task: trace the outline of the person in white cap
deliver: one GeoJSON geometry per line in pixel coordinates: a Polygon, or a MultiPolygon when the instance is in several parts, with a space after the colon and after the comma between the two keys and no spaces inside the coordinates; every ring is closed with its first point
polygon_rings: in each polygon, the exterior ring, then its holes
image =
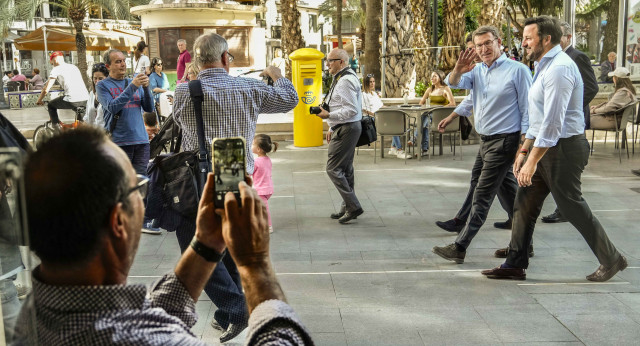
{"type": "Polygon", "coordinates": [[[624,67],[617,67],[614,71],[609,73],[608,76],[612,77],[615,89],[615,91],[610,95],[608,101],[597,105],[591,106],[591,122],[596,128],[600,128],[614,125],[615,118],[613,114],[607,114],[621,109],[636,101],[636,90],[629,77],[629,70],[624,67]]]}

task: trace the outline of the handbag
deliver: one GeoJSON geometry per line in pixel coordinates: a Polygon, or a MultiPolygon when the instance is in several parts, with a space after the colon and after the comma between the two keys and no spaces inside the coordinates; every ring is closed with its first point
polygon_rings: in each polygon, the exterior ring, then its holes
{"type": "Polygon", "coordinates": [[[158,155],[149,166],[147,172],[150,180],[146,204],[146,218],[155,219],[158,226],[172,232],[186,220],[194,220],[197,213],[198,205],[208,174],[211,170],[210,157],[206,149],[205,142],[204,124],[202,116],[202,105],[204,98],[200,80],[189,81],[190,96],[194,105],[199,148],[196,150],[158,155]]]}
{"type": "Polygon", "coordinates": [[[360,136],[356,145],[358,147],[366,145],[369,145],[377,140],[377,132],[375,124],[375,120],[374,117],[362,115],[361,124],[362,130],[360,136]]]}
{"type": "Polygon", "coordinates": [[[465,116],[460,116],[460,123],[461,139],[463,140],[467,140],[473,128],[473,127],[469,119],[465,116]]]}

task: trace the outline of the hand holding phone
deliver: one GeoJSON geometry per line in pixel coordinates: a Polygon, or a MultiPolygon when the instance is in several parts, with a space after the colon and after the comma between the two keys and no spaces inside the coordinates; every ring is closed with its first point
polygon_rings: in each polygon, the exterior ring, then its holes
{"type": "Polygon", "coordinates": [[[245,139],[242,137],[232,137],[228,138],[214,138],[212,144],[212,166],[215,178],[215,186],[214,203],[216,208],[224,208],[224,200],[227,192],[232,192],[236,197],[238,204],[241,204],[239,187],[239,183],[245,180],[246,167],[245,164],[245,139]]]}

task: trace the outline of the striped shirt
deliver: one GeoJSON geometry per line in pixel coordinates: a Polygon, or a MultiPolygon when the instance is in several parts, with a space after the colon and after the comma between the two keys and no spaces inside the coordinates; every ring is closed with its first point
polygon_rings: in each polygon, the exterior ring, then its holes
{"type": "MultiPolygon", "coordinates": [[[[193,334],[191,330],[197,320],[194,301],[174,273],[168,273],[152,285],[148,293],[144,284],[92,286],[54,286],[40,282],[37,278],[38,267],[33,274],[33,292],[24,303],[16,328],[16,345],[206,345],[203,341],[193,334]],[[31,323],[35,317],[36,329],[31,323]]],[[[280,300],[269,300],[258,305],[251,314],[246,345],[313,345],[310,335],[291,307],[280,300]]]]}
{"type": "MultiPolygon", "coordinates": [[[[249,78],[229,76],[223,68],[213,68],[200,71],[198,78],[201,82],[204,94],[203,111],[206,151],[211,152],[211,139],[242,136],[246,141],[246,173],[253,174],[254,167],[253,156],[251,152],[251,146],[255,133],[257,120],[259,113],[286,113],[295,107],[298,102],[298,96],[291,82],[285,78],[278,79],[273,86],[269,86],[261,81],[249,78]]],[[[183,131],[183,150],[187,151],[198,149],[198,141],[194,107],[190,97],[188,83],[178,85],[175,92],[174,113],[175,119],[183,131]]]]}
{"type": "MultiPolygon", "coordinates": [[[[340,124],[360,121],[362,117],[362,93],[359,80],[354,74],[347,71],[335,83],[334,89],[330,96],[328,103],[330,108],[329,117],[327,121],[330,127],[340,124]]],[[[351,69],[349,65],[335,75],[337,75],[346,69],[351,69]]]]}

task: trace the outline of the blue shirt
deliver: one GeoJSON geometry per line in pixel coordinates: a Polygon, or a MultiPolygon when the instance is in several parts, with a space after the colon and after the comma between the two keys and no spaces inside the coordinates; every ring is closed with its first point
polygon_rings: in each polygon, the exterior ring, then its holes
{"type": "Polygon", "coordinates": [[[460,103],[454,110],[454,112],[460,116],[464,116],[467,117],[471,116],[473,108],[473,90],[470,91],[470,92],[460,103]]]}
{"type": "Polygon", "coordinates": [[[450,73],[446,78],[444,82],[452,88],[472,89],[473,108],[475,115],[474,119],[476,131],[482,135],[492,135],[519,132],[525,133],[529,127],[528,120],[528,110],[527,97],[532,81],[530,70],[523,64],[509,59],[503,54],[489,67],[483,62],[479,63],[469,72],[462,75],[458,85],[449,84],[450,73]]]}
{"type": "Polygon", "coordinates": [[[149,143],[149,138],[145,128],[142,116],[142,109],[147,112],[154,112],[154,103],[152,98],[152,94],[149,88],[137,87],[133,84],[131,79],[124,80],[117,80],[109,77],[97,83],[96,88],[99,101],[103,108],[104,114],[105,128],[109,130],[113,119],[113,115],[123,111],[112,134],[112,141],[119,146],[142,144],[149,143]]]}
{"type": "Polygon", "coordinates": [[[534,147],[554,147],[560,138],[565,138],[584,133],[585,125],[583,109],[583,82],[577,66],[573,60],[565,53],[561,49],[560,45],[556,45],[542,57],[539,63],[535,63],[535,74],[529,96],[529,108],[530,126],[526,135],[526,139],[535,139],[534,147]]]}
{"type": "MultiPolygon", "coordinates": [[[[149,81],[150,85],[149,86],[152,92],[155,88],[165,89],[163,90],[169,90],[170,86],[168,79],[165,73],[161,71],[161,76],[154,72],[152,72],[149,76],[149,81]]],[[[154,97],[157,101],[159,97],[159,93],[153,93],[154,97]]]]}

